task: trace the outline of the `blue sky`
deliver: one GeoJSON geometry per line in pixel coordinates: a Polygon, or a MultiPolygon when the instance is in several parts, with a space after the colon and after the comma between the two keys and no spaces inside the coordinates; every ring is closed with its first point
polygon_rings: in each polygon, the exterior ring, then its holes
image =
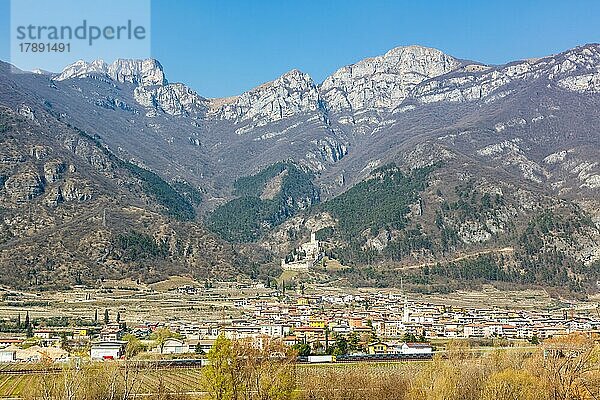
{"type": "MultiPolygon", "coordinates": [[[[600,1],[594,0],[464,1],[366,1],[342,0],[270,1],[202,0],[194,1],[152,0],[152,56],[160,60],[170,81],[180,81],[188,84],[202,95],[212,97],[235,95],[276,77],[295,67],[308,73],[319,82],[339,67],[369,56],[379,55],[396,46],[414,44],[436,47],[453,56],[498,64],[518,59],[552,54],[580,44],[600,41],[600,1]]],[[[0,0],[0,59],[9,61],[9,0],[0,0]]],[[[48,7],[52,7],[52,1],[40,1],[48,7]]]]}

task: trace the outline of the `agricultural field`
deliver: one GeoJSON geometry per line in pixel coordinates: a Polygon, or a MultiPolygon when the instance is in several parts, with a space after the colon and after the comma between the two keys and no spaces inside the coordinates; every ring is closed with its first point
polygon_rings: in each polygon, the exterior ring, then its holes
{"type": "Polygon", "coordinates": [[[144,393],[148,394],[156,392],[158,388],[163,387],[167,392],[180,393],[201,392],[200,382],[201,378],[201,369],[174,369],[170,370],[146,371],[140,375],[139,384],[139,393],[144,393]]]}
{"type": "MultiPolygon", "coordinates": [[[[26,292],[4,291],[0,288],[0,319],[15,318],[28,312],[35,318],[67,317],[87,321],[92,321],[95,311],[108,309],[113,317],[119,311],[121,318],[131,324],[142,323],[148,321],[162,322],[176,320],[231,320],[241,318],[241,309],[234,306],[234,300],[239,299],[271,298],[272,290],[252,287],[248,284],[243,287],[237,287],[230,283],[220,283],[214,287],[204,288],[203,284],[184,277],[177,277],[151,285],[140,285],[127,280],[111,282],[101,289],[87,289],[81,288],[60,292],[26,292]],[[185,285],[198,288],[197,294],[182,294],[175,289],[185,285]]],[[[565,307],[560,301],[553,299],[544,290],[499,290],[490,285],[484,285],[481,291],[462,291],[446,294],[427,294],[407,293],[409,300],[417,302],[462,307],[496,307],[520,310],[535,310],[565,307]]],[[[368,297],[375,294],[390,293],[398,294],[398,290],[377,288],[345,288],[326,285],[306,285],[306,295],[359,295],[368,297]]],[[[282,280],[289,281],[293,272],[286,271],[282,280]]],[[[595,303],[587,302],[580,305],[585,307],[595,303]]]]}
{"type": "MultiPolygon", "coordinates": [[[[193,395],[193,397],[201,395],[201,368],[186,369],[182,368],[172,369],[148,369],[133,374],[135,383],[134,388],[138,394],[151,394],[157,392],[161,387],[165,392],[193,395]]],[[[381,362],[377,363],[343,364],[321,364],[311,365],[301,364],[296,367],[296,377],[299,387],[304,382],[320,377],[343,374],[360,374],[366,377],[374,378],[381,374],[392,373],[413,373],[422,367],[423,363],[409,362],[381,362]]],[[[41,380],[55,379],[60,380],[63,376],[59,373],[44,373],[42,365],[28,364],[14,364],[10,367],[0,365],[0,367],[4,367],[0,372],[0,398],[21,398],[27,395],[27,391],[32,389],[39,385],[41,380]],[[39,369],[40,373],[28,373],[18,374],[14,372],[26,369],[39,369]]]]}
{"type": "MultiPolygon", "coordinates": [[[[140,394],[149,394],[154,393],[161,388],[167,392],[176,393],[182,393],[201,392],[200,381],[201,369],[164,369],[162,370],[148,370],[133,374],[134,378],[134,391],[140,394]]],[[[61,373],[37,373],[15,374],[4,373],[0,372],[0,398],[20,398],[27,395],[27,391],[34,388],[40,384],[41,380],[47,380],[51,379],[58,380],[62,379],[61,373]]]]}
{"type": "Polygon", "coordinates": [[[66,317],[91,321],[96,310],[109,309],[113,317],[118,310],[127,323],[141,323],[147,321],[165,321],[175,319],[209,319],[215,316],[225,319],[240,318],[240,311],[234,307],[234,298],[254,297],[267,294],[269,290],[244,287],[237,287],[233,284],[222,283],[216,288],[204,289],[202,283],[183,278],[172,278],[153,285],[138,285],[128,280],[111,282],[101,289],[90,289],[78,288],[73,290],[58,292],[26,292],[0,289],[0,319],[13,318],[20,314],[24,316],[27,311],[34,318],[66,317]],[[197,294],[193,295],[179,293],[175,288],[185,285],[202,288],[197,294]]]}
{"type": "Polygon", "coordinates": [[[38,380],[41,376],[32,374],[24,375],[9,375],[0,373],[0,397],[19,397],[25,394],[27,389],[32,387],[37,384],[38,380]]]}

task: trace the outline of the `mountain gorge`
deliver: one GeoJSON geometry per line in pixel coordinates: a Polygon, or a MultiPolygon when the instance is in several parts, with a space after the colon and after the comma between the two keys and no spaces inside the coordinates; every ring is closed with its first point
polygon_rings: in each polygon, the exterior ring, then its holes
{"type": "Polygon", "coordinates": [[[416,288],[438,290],[456,287],[456,282],[496,281],[595,292],[600,278],[600,150],[600,45],[589,44],[551,56],[494,66],[455,58],[435,49],[408,45],[339,69],[320,83],[297,69],[237,96],[217,99],[203,97],[184,84],[170,83],[157,60],[78,61],[57,74],[12,73],[9,64],[2,64],[0,74],[3,137],[1,270],[14,272],[2,284],[75,284],[116,277],[158,279],[178,272],[200,277],[222,277],[242,272],[256,276],[258,264],[270,265],[275,274],[277,261],[314,230],[327,244],[327,253],[349,267],[338,272],[316,271],[314,279],[333,279],[344,284],[390,285],[403,277],[416,288]]]}

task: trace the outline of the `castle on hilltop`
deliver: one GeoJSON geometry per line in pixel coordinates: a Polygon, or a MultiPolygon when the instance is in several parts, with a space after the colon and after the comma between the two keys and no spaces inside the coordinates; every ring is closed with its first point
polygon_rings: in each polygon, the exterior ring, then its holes
{"type": "Polygon", "coordinates": [[[292,271],[307,272],[319,262],[322,258],[323,254],[319,240],[317,240],[315,232],[311,232],[310,242],[304,243],[297,248],[294,249],[286,258],[281,260],[281,268],[285,271],[292,271]]]}

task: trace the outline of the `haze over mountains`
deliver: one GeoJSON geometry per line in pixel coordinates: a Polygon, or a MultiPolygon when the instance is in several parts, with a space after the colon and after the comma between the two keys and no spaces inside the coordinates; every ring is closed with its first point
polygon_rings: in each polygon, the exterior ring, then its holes
{"type": "MultiPolygon", "coordinates": [[[[171,83],[157,60],[131,60],[76,62],[59,74],[10,73],[9,64],[0,65],[0,102],[3,106],[2,188],[3,238],[0,256],[1,267],[36,285],[89,283],[102,278],[130,276],[156,280],[172,273],[189,273],[201,278],[243,272],[256,277],[274,273],[266,270],[313,229],[329,241],[330,254],[354,269],[338,272],[317,271],[315,279],[337,279],[350,284],[391,284],[403,274],[416,286],[451,287],[457,281],[490,281],[569,287],[575,291],[597,291],[596,279],[600,279],[600,148],[600,45],[590,44],[547,57],[493,66],[457,59],[433,48],[405,46],[339,69],[320,83],[296,69],[240,95],[222,99],[205,98],[182,83],[171,83]],[[469,263],[455,261],[468,254],[469,263]]],[[[1,283],[16,286],[9,274],[1,283]]]]}

